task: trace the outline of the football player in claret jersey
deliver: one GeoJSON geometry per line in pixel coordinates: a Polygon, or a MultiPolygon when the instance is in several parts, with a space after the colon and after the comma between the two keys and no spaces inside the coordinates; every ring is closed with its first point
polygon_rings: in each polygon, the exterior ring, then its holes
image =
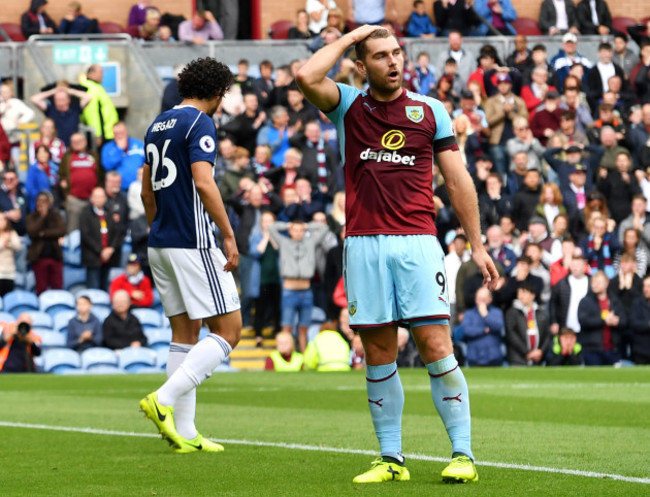
{"type": "Polygon", "coordinates": [[[172,338],[167,366],[168,380],[157,390],[140,401],[140,408],[156,425],[164,438],[168,440],[176,452],[220,452],[224,448],[198,434],[194,424],[196,389],[228,355],[239,341],[242,323],[238,293],[231,271],[237,267],[239,257],[233,232],[213,175],[217,147],[215,126],[211,117],[233,82],[233,76],[227,66],[211,58],[201,58],[188,64],[179,76],[179,92],[183,99],[180,104],[158,116],[148,130],[145,139],[146,162],[143,171],[142,198],[150,228],[148,255],[153,276],[172,329],[172,338]],[[215,237],[215,223],[223,237],[224,255],[218,247],[215,237]],[[211,332],[197,344],[203,320],[211,332]]]}
{"type": "Polygon", "coordinates": [[[449,298],[442,251],[436,236],[432,173],[434,158],[444,176],[452,204],[473,248],[473,257],[484,276],[484,283],[493,290],[499,280],[494,264],[481,243],[476,190],[461,158],[449,116],[440,101],[406,91],[402,87],[404,56],[396,38],[385,29],[368,25],[358,28],[317,52],[298,72],[297,81],[304,94],[336,124],[343,154],[346,185],[346,238],[344,246],[344,278],[351,326],[360,334],[366,354],[368,404],[382,455],[367,471],[355,477],[353,482],[362,483],[407,480],[411,478],[402,454],[401,423],[404,395],[396,365],[398,323],[409,326],[429,374],[432,397],[452,443],[452,461],[442,472],[443,482],[478,481],[471,445],[471,424],[467,383],[454,357],[449,329],[449,298]],[[368,79],[368,93],[327,79],[327,72],[353,44],[357,55],[357,69],[368,79]]]}

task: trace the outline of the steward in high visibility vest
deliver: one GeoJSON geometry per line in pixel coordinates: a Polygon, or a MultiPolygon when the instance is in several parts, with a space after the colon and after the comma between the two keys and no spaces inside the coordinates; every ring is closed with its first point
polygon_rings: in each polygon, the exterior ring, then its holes
{"type": "Polygon", "coordinates": [[[303,354],[299,353],[294,350],[294,338],[289,332],[280,332],[276,337],[276,348],[266,360],[265,370],[272,370],[280,372],[297,372],[303,370],[303,354]]]}
{"type": "Polygon", "coordinates": [[[559,366],[566,365],[570,366],[583,364],[582,349],[582,345],[576,341],[576,334],[571,328],[562,328],[558,335],[554,336],[552,348],[548,358],[547,364],[550,366],[559,366]]]}
{"type": "Polygon", "coordinates": [[[305,354],[305,364],[306,368],[324,372],[331,371],[350,371],[350,348],[346,340],[337,331],[327,330],[322,330],[308,345],[305,354]]]}

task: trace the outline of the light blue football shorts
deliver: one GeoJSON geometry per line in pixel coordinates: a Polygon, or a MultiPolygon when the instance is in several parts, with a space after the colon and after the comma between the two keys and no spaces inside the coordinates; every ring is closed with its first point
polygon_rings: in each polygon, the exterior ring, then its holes
{"type": "Polygon", "coordinates": [[[444,254],[436,237],[432,235],[375,235],[345,237],[343,271],[351,327],[355,329],[376,327],[394,324],[413,327],[429,324],[439,324],[448,325],[450,313],[447,282],[444,264],[444,254]]]}

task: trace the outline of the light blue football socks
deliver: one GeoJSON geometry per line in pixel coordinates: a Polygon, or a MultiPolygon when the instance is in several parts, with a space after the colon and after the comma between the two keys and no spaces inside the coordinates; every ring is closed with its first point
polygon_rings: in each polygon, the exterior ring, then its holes
{"type": "Polygon", "coordinates": [[[402,454],[401,431],[402,414],[404,405],[404,394],[397,368],[396,361],[389,364],[377,366],[367,366],[366,374],[368,402],[373,423],[380,446],[382,456],[390,457],[401,463],[404,459],[402,454]]]}
{"type": "Polygon", "coordinates": [[[474,460],[471,448],[471,424],[469,394],[465,378],[453,354],[425,366],[429,373],[432,396],[435,406],[444,424],[452,444],[452,454],[462,453],[474,460]]]}

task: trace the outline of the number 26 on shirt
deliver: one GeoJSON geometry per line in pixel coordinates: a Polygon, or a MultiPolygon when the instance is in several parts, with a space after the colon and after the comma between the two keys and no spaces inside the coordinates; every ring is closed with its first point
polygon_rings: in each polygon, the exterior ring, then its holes
{"type": "Polygon", "coordinates": [[[146,154],[151,166],[152,187],[154,191],[157,191],[172,185],[176,179],[177,175],[177,168],[174,162],[169,158],[165,156],[168,146],[172,139],[167,139],[164,143],[162,151],[162,164],[163,170],[161,174],[161,179],[157,180],[156,179],[158,175],[158,169],[160,165],[160,155],[155,144],[149,143],[146,148],[146,154]],[[165,169],[167,172],[166,176],[164,175],[165,169]]]}

